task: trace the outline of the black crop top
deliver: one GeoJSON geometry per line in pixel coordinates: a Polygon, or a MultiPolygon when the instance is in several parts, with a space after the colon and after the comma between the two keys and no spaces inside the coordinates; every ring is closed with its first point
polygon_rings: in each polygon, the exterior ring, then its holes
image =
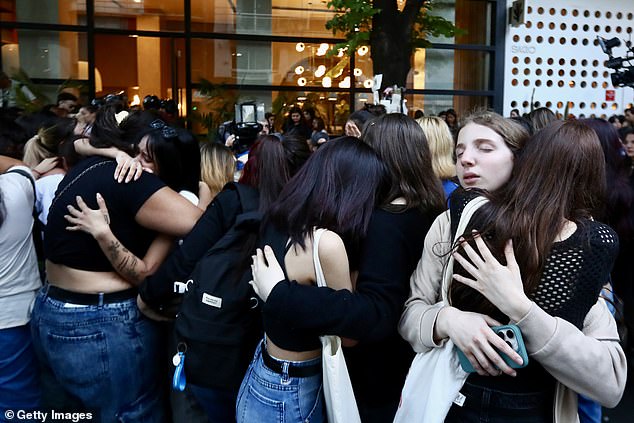
{"type": "MultiPolygon", "coordinates": [[[[321,345],[318,332],[303,329],[299,330],[290,327],[279,320],[270,319],[263,312],[263,328],[267,337],[271,339],[276,346],[286,350],[299,352],[320,349],[321,345]]],[[[260,244],[260,249],[265,245],[269,245],[273,250],[284,272],[286,278],[288,279],[285,266],[284,259],[288,250],[287,244],[289,237],[279,231],[270,224],[263,228],[260,244]]]]}
{"type": "Polygon", "coordinates": [[[65,230],[69,224],[63,216],[68,214],[67,205],[71,204],[77,207],[75,196],[81,196],[87,205],[93,209],[97,208],[96,194],[100,192],[107,206],[111,222],[110,227],[113,233],[125,247],[138,257],[143,257],[156,234],[152,231],[141,227],[135,220],[136,214],[148,198],[165,185],[159,178],[145,171],[138,180],[128,183],[117,183],[113,176],[116,166],[114,161],[98,157],[92,157],[83,160],[71,169],[60,183],[49,212],[48,222],[45,231],[44,247],[46,258],[54,263],[81,270],[105,272],[114,270],[108,259],[101,250],[96,240],[85,232],[65,230]]]}

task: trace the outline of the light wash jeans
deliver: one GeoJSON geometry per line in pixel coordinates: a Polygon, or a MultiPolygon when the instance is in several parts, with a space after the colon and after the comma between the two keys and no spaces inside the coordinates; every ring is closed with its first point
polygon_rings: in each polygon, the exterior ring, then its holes
{"type": "MultiPolygon", "coordinates": [[[[263,340],[257,348],[253,360],[248,369],[239,391],[236,409],[236,419],[238,423],[268,422],[301,423],[299,422],[321,423],[326,421],[325,410],[322,389],[322,374],[306,377],[290,377],[286,374],[279,374],[266,367],[262,359],[263,340]]],[[[297,367],[314,365],[321,362],[321,358],[300,362],[285,362],[297,367]]]]}
{"type": "Polygon", "coordinates": [[[142,315],[138,309],[134,298],[120,302],[95,306],[81,306],[65,303],[47,296],[47,285],[37,295],[31,321],[34,347],[41,365],[50,369],[60,387],[73,397],[78,398],[88,412],[96,413],[97,421],[104,423],[116,422],[159,423],[165,422],[164,398],[160,377],[161,361],[160,327],[142,315]]]}

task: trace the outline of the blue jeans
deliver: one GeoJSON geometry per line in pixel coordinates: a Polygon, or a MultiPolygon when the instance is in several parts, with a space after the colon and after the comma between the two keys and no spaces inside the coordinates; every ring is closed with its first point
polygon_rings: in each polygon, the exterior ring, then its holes
{"type": "Polygon", "coordinates": [[[488,423],[549,423],[553,421],[552,412],[554,393],[508,393],[465,383],[460,392],[467,397],[462,407],[452,404],[444,423],[465,423],[469,422],[488,423]]]}
{"type": "Polygon", "coordinates": [[[36,410],[40,405],[40,383],[37,363],[31,340],[29,324],[22,326],[0,330],[0,423],[5,421],[5,411],[10,410],[14,411],[21,410],[36,410]]]}
{"type": "MultiPolygon", "coordinates": [[[[322,374],[306,377],[291,377],[287,374],[280,374],[271,370],[264,365],[262,357],[262,350],[265,342],[261,342],[256,350],[254,358],[249,367],[239,390],[236,408],[236,418],[238,423],[266,422],[280,422],[291,423],[310,422],[321,423],[326,421],[322,389],[322,374]]],[[[280,363],[288,363],[297,367],[310,366],[320,363],[321,358],[299,362],[280,361],[280,363]]]]}
{"type": "Polygon", "coordinates": [[[160,375],[160,329],[158,325],[146,318],[138,311],[135,298],[115,303],[91,306],[69,304],[49,297],[46,285],[37,296],[32,316],[32,333],[35,350],[42,366],[50,370],[61,387],[71,396],[79,399],[88,412],[95,413],[101,423],[120,422],[160,423],[165,420],[164,401],[160,375]]]}

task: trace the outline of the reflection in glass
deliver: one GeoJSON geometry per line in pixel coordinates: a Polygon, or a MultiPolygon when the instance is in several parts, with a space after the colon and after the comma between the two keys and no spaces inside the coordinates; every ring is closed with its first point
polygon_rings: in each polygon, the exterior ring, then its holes
{"type": "Polygon", "coordinates": [[[163,31],[182,31],[184,27],[184,0],[95,0],[95,27],[102,28],[132,30],[163,31]]]}
{"type": "Polygon", "coordinates": [[[333,16],[333,12],[327,9],[324,2],[291,2],[284,0],[243,0],[237,1],[215,0],[192,0],[191,4],[192,12],[192,31],[201,32],[294,36],[298,36],[298,28],[301,28],[301,35],[308,37],[333,37],[332,33],[325,28],[325,23],[333,16]]]}
{"type": "MultiPolygon", "coordinates": [[[[490,90],[489,76],[491,65],[491,53],[483,51],[435,49],[429,47],[428,49],[417,49],[414,54],[412,68],[408,76],[406,88],[411,89],[490,90]]],[[[357,51],[355,58],[355,83],[357,88],[372,88],[372,60],[369,53],[361,56],[357,51]]]]}
{"type": "Polygon", "coordinates": [[[257,41],[192,39],[192,80],[197,83],[203,78],[214,83],[265,85],[277,85],[303,87],[332,87],[347,88],[350,83],[349,57],[326,57],[326,52],[331,46],[327,44],[304,43],[298,48],[298,43],[261,42],[257,41]]]}
{"type": "Polygon", "coordinates": [[[23,22],[53,24],[76,25],[83,23],[85,14],[85,1],[75,0],[5,0],[0,3],[0,21],[11,22],[23,22]]]}
{"type": "Polygon", "coordinates": [[[21,70],[31,78],[77,79],[83,77],[80,62],[87,60],[82,53],[86,51],[84,38],[80,38],[76,32],[64,32],[29,30],[10,31],[11,37],[3,39],[2,54],[2,70],[10,76],[21,70]]]}

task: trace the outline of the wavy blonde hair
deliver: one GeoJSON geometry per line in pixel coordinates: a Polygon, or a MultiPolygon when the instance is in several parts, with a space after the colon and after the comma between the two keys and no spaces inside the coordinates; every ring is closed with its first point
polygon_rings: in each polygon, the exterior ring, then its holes
{"type": "Polygon", "coordinates": [[[431,153],[432,168],[435,175],[442,180],[449,179],[456,176],[455,164],[453,156],[454,154],[454,141],[450,130],[444,119],[434,116],[429,117],[422,117],[416,120],[424,132],[428,142],[431,153]]]}
{"type": "Polygon", "coordinates": [[[201,180],[208,185],[213,198],[220,192],[226,183],[233,181],[234,177],[235,163],[235,158],[229,149],[221,144],[213,143],[206,143],[201,146],[201,180]]]}
{"type": "Polygon", "coordinates": [[[23,161],[26,165],[32,168],[36,166],[44,159],[58,156],[58,149],[63,142],[69,140],[73,134],[73,129],[76,123],[74,119],[66,118],[60,118],[51,123],[43,126],[38,130],[37,134],[27,141],[24,148],[23,161]]]}

